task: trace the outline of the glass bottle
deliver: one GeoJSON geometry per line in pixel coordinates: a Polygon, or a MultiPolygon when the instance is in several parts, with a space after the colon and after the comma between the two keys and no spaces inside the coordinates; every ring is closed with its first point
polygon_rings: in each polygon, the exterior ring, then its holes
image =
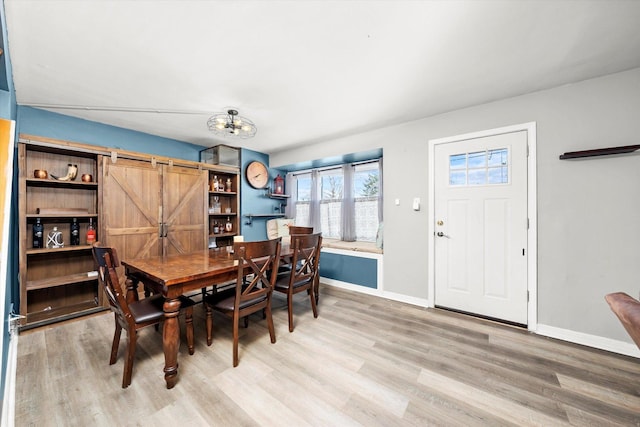
{"type": "Polygon", "coordinates": [[[43,248],[44,244],[43,239],[43,226],[39,217],[38,219],[37,217],[36,222],[33,226],[33,241],[32,246],[34,249],[37,248],[43,248]]]}
{"type": "Polygon", "coordinates": [[[70,245],[75,246],[79,245],[80,243],[80,236],[79,225],[77,221],[77,218],[73,218],[72,222],[70,226],[70,245]]]}
{"type": "Polygon", "coordinates": [[[52,230],[48,233],[47,242],[47,248],[55,249],[64,247],[64,244],[62,234],[55,225],[52,230]]]}
{"type": "Polygon", "coordinates": [[[224,183],[222,178],[219,179],[218,187],[218,191],[224,192],[225,190],[225,188],[224,183]]]}
{"type": "Polygon", "coordinates": [[[219,229],[219,225],[217,221],[214,221],[213,228],[213,234],[219,234],[220,230],[219,229]]]}
{"type": "Polygon", "coordinates": [[[218,214],[221,213],[221,203],[219,202],[219,198],[218,196],[214,196],[213,211],[214,214],[218,214]]]}
{"type": "Polygon", "coordinates": [[[217,175],[214,175],[212,186],[213,186],[212,191],[219,191],[219,185],[217,175]]]}
{"type": "Polygon", "coordinates": [[[230,178],[227,178],[226,183],[226,190],[227,192],[231,192],[233,190],[231,189],[232,183],[230,178]]]}
{"type": "Polygon", "coordinates": [[[86,238],[86,242],[88,245],[92,245],[96,240],[96,232],[93,223],[92,218],[89,218],[89,224],[87,229],[86,238]]]}
{"type": "Polygon", "coordinates": [[[228,232],[232,232],[233,230],[233,225],[231,221],[230,222],[230,217],[227,217],[227,221],[225,225],[225,231],[228,232]]]}

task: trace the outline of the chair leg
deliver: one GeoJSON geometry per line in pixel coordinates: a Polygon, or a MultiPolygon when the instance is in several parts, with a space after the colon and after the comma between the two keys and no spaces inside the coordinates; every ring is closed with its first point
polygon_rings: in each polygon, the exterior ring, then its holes
{"type": "Polygon", "coordinates": [[[270,301],[264,311],[267,319],[268,327],[270,335],[271,343],[275,343],[276,339],[274,325],[272,317],[271,306],[270,301]]]}
{"type": "Polygon", "coordinates": [[[212,310],[210,306],[206,304],[205,303],[206,309],[206,324],[207,342],[207,346],[210,346],[212,343],[212,310]]]}
{"type": "Polygon", "coordinates": [[[288,310],[288,314],[289,332],[293,332],[294,329],[293,324],[293,295],[292,293],[288,293],[287,298],[288,310]]]}
{"type": "Polygon", "coordinates": [[[116,318],[115,323],[115,331],[112,346],[109,365],[113,365],[116,361],[117,359],[117,355],[121,334],[122,328],[116,318]]]}
{"type": "Polygon", "coordinates": [[[318,317],[316,302],[316,298],[315,293],[313,290],[313,288],[311,288],[308,293],[309,295],[313,313],[315,319],[316,318],[318,317]]]}
{"type": "Polygon", "coordinates": [[[132,374],[132,369],[135,356],[135,352],[137,340],[137,331],[132,331],[128,333],[128,343],[126,352],[125,363],[123,378],[122,388],[127,388],[131,384],[132,374]]]}
{"type": "Polygon", "coordinates": [[[237,367],[238,363],[239,363],[238,352],[239,330],[239,319],[237,314],[234,314],[233,319],[233,367],[237,367]]]}
{"type": "Polygon", "coordinates": [[[248,328],[249,322],[249,316],[245,316],[243,319],[244,323],[244,328],[248,328]]]}
{"type": "Polygon", "coordinates": [[[193,307],[189,306],[185,311],[185,324],[187,340],[188,350],[189,354],[192,355],[194,354],[194,337],[193,314],[193,307]]]}

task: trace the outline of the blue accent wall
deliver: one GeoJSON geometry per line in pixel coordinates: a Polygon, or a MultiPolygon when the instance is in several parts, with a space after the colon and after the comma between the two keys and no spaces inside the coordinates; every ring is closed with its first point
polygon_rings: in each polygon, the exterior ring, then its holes
{"type": "Polygon", "coordinates": [[[340,281],[359,285],[371,288],[376,289],[378,280],[377,273],[377,260],[372,258],[367,258],[322,252],[320,260],[320,276],[340,281]]]}
{"type": "Polygon", "coordinates": [[[199,152],[203,147],[185,142],[152,135],[140,132],[64,115],[30,107],[18,106],[18,133],[28,134],[106,147],[176,158],[192,161],[199,161],[199,152]]]}
{"type": "MultiPolygon", "coordinates": [[[[248,149],[241,149],[241,215],[241,233],[244,237],[245,241],[258,241],[267,239],[266,228],[266,222],[268,218],[254,218],[251,226],[246,224],[249,219],[243,216],[247,214],[275,214],[279,213],[280,204],[278,200],[274,200],[266,197],[267,189],[255,189],[248,184],[245,175],[246,166],[253,161],[260,161],[269,167],[269,155],[248,149]]],[[[272,186],[274,178],[279,174],[283,176],[282,171],[270,168],[268,186],[272,186]]]]}

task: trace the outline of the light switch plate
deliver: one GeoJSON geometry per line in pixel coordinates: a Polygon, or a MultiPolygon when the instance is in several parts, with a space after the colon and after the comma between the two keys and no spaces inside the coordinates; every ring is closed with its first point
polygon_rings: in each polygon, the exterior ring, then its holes
{"type": "Polygon", "coordinates": [[[414,198],[413,201],[413,206],[412,204],[413,210],[418,211],[420,210],[420,198],[414,198]]]}

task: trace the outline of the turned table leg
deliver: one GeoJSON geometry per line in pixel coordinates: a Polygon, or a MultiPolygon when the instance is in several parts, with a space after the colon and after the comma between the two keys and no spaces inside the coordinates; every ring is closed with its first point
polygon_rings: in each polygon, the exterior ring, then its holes
{"type": "Polygon", "coordinates": [[[178,318],[180,307],[180,303],[179,299],[167,299],[164,303],[163,308],[165,315],[165,322],[163,328],[163,347],[165,359],[165,368],[164,366],[165,379],[168,389],[173,388],[177,382],[178,366],[177,358],[178,354],[180,335],[178,318]]]}

